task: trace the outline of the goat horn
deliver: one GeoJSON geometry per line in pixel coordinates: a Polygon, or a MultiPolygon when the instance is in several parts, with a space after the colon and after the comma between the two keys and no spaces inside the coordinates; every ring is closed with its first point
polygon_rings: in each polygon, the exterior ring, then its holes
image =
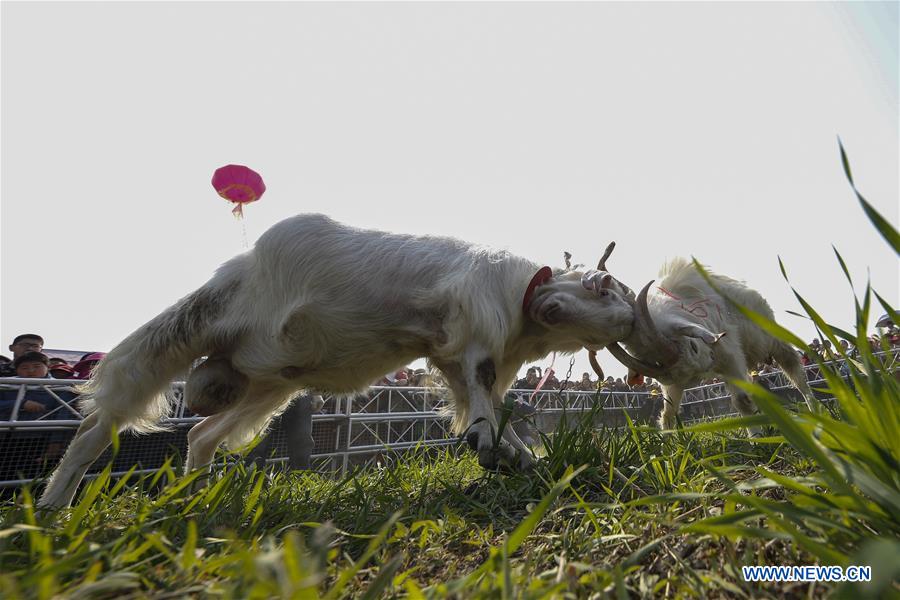
{"type": "Polygon", "coordinates": [[[591,367],[598,376],[600,381],[603,381],[605,377],[603,371],[598,362],[596,358],[597,352],[589,349],[588,356],[591,367]]]}
{"type": "MultiPolygon", "coordinates": [[[[607,247],[598,263],[597,270],[602,271],[607,271],[606,262],[615,248],[617,242],[613,241],[607,247]]],[[[633,299],[635,293],[626,285],[614,277],[612,279],[625,291],[626,295],[630,295],[633,299]]]]}
{"type": "Polygon", "coordinates": [[[653,345],[655,352],[661,355],[661,367],[670,368],[679,360],[679,353],[677,345],[671,340],[664,336],[657,328],[648,307],[647,297],[650,286],[654,283],[653,279],[644,286],[636,300],[637,312],[635,316],[635,324],[645,332],[647,342],[653,345]]]}
{"type": "Polygon", "coordinates": [[[606,347],[616,359],[625,366],[634,371],[643,375],[659,379],[665,378],[665,371],[660,367],[645,362],[632,356],[616,342],[614,342],[606,347]]]}
{"type": "Polygon", "coordinates": [[[598,263],[597,269],[603,271],[607,270],[605,264],[606,260],[609,258],[615,247],[617,245],[613,240],[607,247],[603,255],[598,263]]]}
{"type": "Polygon", "coordinates": [[[647,349],[647,353],[651,356],[660,356],[661,360],[657,363],[650,363],[632,356],[617,343],[610,344],[606,347],[616,359],[627,367],[641,374],[655,378],[663,378],[668,370],[678,361],[679,355],[677,345],[663,335],[657,328],[650,313],[647,301],[647,297],[650,286],[655,282],[651,280],[644,287],[638,295],[635,301],[635,315],[634,336],[639,347],[647,349]]]}

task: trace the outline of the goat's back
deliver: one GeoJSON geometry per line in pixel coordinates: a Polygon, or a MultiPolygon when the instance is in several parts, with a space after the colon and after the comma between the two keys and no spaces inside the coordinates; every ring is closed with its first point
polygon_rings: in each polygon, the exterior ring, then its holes
{"type": "Polygon", "coordinates": [[[243,288],[243,297],[235,308],[234,319],[252,319],[248,329],[259,331],[270,328],[270,334],[277,335],[279,328],[300,306],[315,306],[340,322],[351,323],[359,330],[382,331],[386,322],[438,318],[444,322],[448,351],[478,332],[491,332],[488,342],[500,348],[514,327],[521,309],[521,294],[538,265],[506,252],[472,244],[448,237],[404,235],[357,228],[338,223],[321,214],[302,214],[279,222],[262,235],[251,252],[235,259],[245,260],[248,285],[243,288]]]}
{"type": "Polygon", "coordinates": [[[739,304],[774,321],[774,313],[766,299],[758,292],[750,287],[743,281],[713,272],[704,265],[716,289],[709,285],[692,261],[679,257],[668,262],[660,271],[661,280],[659,285],[677,296],[690,299],[701,298],[715,298],[723,309],[723,320],[713,319],[721,330],[733,329],[729,333],[734,338],[738,338],[744,354],[751,364],[767,360],[776,349],[778,342],[737,310],[734,304],[739,304]]]}

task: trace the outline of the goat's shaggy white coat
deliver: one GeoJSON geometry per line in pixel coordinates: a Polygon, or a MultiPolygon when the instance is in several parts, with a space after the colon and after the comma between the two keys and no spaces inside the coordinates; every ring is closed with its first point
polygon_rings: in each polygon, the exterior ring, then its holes
{"type": "MultiPolygon", "coordinates": [[[[186,470],[209,464],[222,440],[235,447],[253,436],[303,387],[349,395],[363,390],[382,375],[425,355],[443,374],[455,396],[455,431],[470,429],[467,438],[484,466],[494,466],[498,457],[490,431],[498,424],[494,413],[522,364],[554,351],[572,352],[584,347],[595,350],[630,334],[634,310],[617,292],[585,290],[578,272],[560,272],[537,288],[527,314],[523,313],[523,295],[540,265],[505,252],[475,246],[450,238],[392,234],[343,226],[322,215],[299,215],[276,224],[261,237],[253,249],[225,263],[210,281],[131,334],[106,356],[85,388],[83,408],[89,412],[40,501],[43,507],[69,504],[85,471],[108,444],[111,430],[152,431],[168,407],[165,394],[170,382],[203,355],[211,358],[189,375],[185,393],[188,405],[204,407],[210,416],[190,430],[186,470]]],[[[531,456],[511,427],[506,427],[498,458],[525,468],[531,456]]]]}

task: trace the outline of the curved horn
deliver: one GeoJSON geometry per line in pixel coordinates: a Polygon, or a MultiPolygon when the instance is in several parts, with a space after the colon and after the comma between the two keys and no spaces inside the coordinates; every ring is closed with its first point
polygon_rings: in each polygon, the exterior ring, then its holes
{"type": "Polygon", "coordinates": [[[609,258],[615,247],[616,244],[613,240],[607,247],[598,264],[597,269],[603,271],[607,270],[605,264],[606,260],[609,258]]]}
{"type": "Polygon", "coordinates": [[[663,335],[657,328],[650,313],[647,300],[649,288],[655,282],[651,280],[642,289],[634,302],[635,314],[633,339],[638,348],[645,349],[649,356],[662,358],[659,362],[649,362],[637,358],[631,355],[616,342],[611,344],[606,347],[619,362],[635,372],[658,379],[664,378],[667,372],[678,361],[679,355],[677,346],[674,342],[663,335]]]}
{"type": "Polygon", "coordinates": [[[596,358],[597,352],[590,350],[588,354],[589,361],[591,366],[594,371],[598,376],[600,381],[603,381],[605,377],[603,371],[598,362],[596,358]]]}
{"type": "MultiPolygon", "coordinates": [[[[598,263],[597,270],[600,271],[607,271],[606,263],[616,246],[616,242],[612,241],[607,247],[598,263]]],[[[610,275],[611,278],[621,287],[625,294],[634,297],[634,292],[625,284],[610,275]]]]}
{"type": "Polygon", "coordinates": [[[632,356],[616,342],[614,342],[606,347],[616,359],[625,366],[634,371],[643,375],[658,379],[665,377],[665,370],[660,367],[645,362],[632,356]]]}
{"type": "MultiPolygon", "coordinates": [[[[658,330],[650,313],[647,301],[648,290],[655,280],[651,280],[643,287],[636,300],[635,327],[638,328],[642,338],[642,342],[652,346],[653,352],[661,357],[660,366],[665,369],[669,368],[677,362],[680,356],[677,345],[658,330]]],[[[644,374],[654,376],[649,373],[644,374]]]]}

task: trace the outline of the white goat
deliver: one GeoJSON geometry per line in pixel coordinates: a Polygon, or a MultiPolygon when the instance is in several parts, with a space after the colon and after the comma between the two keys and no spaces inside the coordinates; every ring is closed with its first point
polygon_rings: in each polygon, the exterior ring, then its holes
{"type": "Polygon", "coordinates": [[[86,417],[39,502],[45,508],[69,504],[86,469],[109,444],[112,430],[152,431],[168,409],[164,390],[200,356],[210,357],[188,377],[184,398],[196,411],[209,416],[189,431],[186,471],[210,464],[221,441],[237,447],[261,430],[299,388],[311,388],[341,394],[356,394],[383,375],[423,355],[444,375],[455,397],[454,430],[469,430],[467,439],[484,467],[495,467],[498,459],[519,469],[533,462],[527,447],[508,426],[497,448],[491,435],[497,426],[495,411],[522,364],[545,356],[551,351],[573,352],[585,347],[595,351],[630,334],[634,316],[633,305],[611,290],[586,290],[578,272],[557,272],[502,251],[476,247],[451,238],[401,235],[347,227],[321,215],[299,215],[276,224],[261,237],[253,249],[225,263],[210,281],[131,334],[105,357],[84,389],[86,417]]]}
{"type": "MultiPolygon", "coordinates": [[[[711,279],[722,294],[716,293],[691,261],[678,257],[665,265],[660,272],[662,279],[651,295],[644,289],[635,302],[635,323],[632,334],[623,341],[630,354],[615,342],[608,347],[617,359],[630,369],[629,380],[641,375],[653,376],[662,383],[666,400],[659,423],[666,429],[673,429],[685,388],[699,384],[702,378],[714,375],[749,381],[748,368],[762,362],[776,361],[790,380],[804,396],[811,410],[816,403],[809,388],[798,355],[791,346],[772,337],[738,311],[731,300],[774,321],[774,314],[766,300],[742,282],[721,275],[711,274],[711,279]]],[[[735,386],[728,386],[735,406],[743,416],[753,414],[756,409],[745,393],[735,386]]],[[[606,286],[628,296],[630,290],[613,278],[606,286]]],[[[588,273],[584,277],[598,281],[612,278],[606,273],[588,273]]],[[[756,435],[760,431],[752,429],[751,434],[756,435]]]]}

